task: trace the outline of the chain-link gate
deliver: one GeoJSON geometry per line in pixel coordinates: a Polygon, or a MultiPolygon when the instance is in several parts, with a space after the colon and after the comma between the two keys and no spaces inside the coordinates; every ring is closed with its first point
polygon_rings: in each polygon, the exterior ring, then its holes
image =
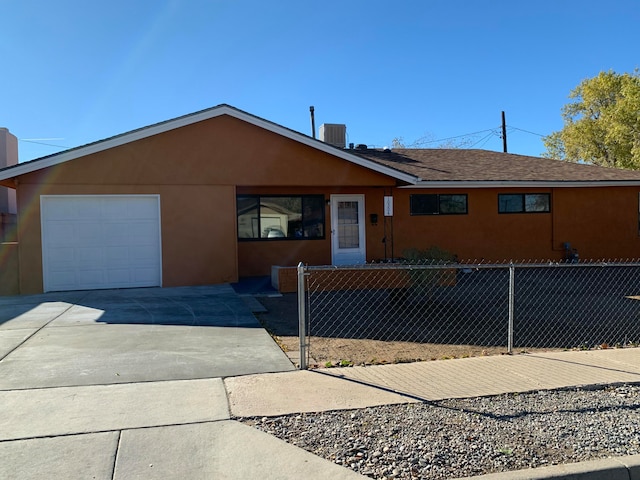
{"type": "Polygon", "coordinates": [[[636,345],[640,342],[640,262],[515,264],[477,264],[469,262],[452,264],[371,264],[359,266],[337,267],[298,266],[301,368],[306,368],[308,359],[314,356],[314,343],[324,339],[372,340],[386,342],[408,342],[423,345],[425,353],[419,358],[430,359],[430,348],[449,346],[475,348],[483,353],[487,351],[506,353],[544,349],[575,349],[608,348],[636,345]]]}

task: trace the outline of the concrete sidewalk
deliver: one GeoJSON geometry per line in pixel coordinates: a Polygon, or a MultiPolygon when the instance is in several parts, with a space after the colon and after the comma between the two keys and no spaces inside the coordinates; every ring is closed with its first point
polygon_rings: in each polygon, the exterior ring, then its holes
{"type": "Polygon", "coordinates": [[[590,385],[625,383],[640,383],[640,347],[594,351],[560,352],[506,356],[496,356],[400,364],[287,372],[229,378],[225,380],[232,414],[236,416],[272,416],[292,413],[355,408],[387,404],[440,400],[450,398],[462,398],[590,385]]]}
{"type": "MultiPolygon", "coordinates": [[[[203,479],[217,478],[240,479],[353,479],[366,478],[234,420],[238,417],[270,416],[462,397],[472,397],[586,385],[640,382],[640,348],[473,358],[408,364],[296,371],[262,329],[249,318],[244,303],[224,288],[202,288],[185,290],[169,289],[98,293],[82,298],[22,298],[18,301],[0,300],[0,357],[0,417],[0,478],[5,479],[203,479]],[[219,316],[210,317],[212,301],[221,306],[219,316]]],[[[640,456],[487,477],[492,478],[636,478],[640,480],[640,456]]]]}
{"type": "MultiPolygon", "coordinates": [[[[485,357],[406,364],[299,371],[246,376],[224,379],[232,415],[237,417],[272,416],[296,413],[361,408],[380,405],[440,400],[451,398],[463,398],[562,388],[627,383],[640,383],[640,348],[591,351],[544,353],[512,356],[485,357]]],[[[594,480],[603,478],[615,480],[640,480],[640,455],[632,456],[482,476],[477,480],[548,479],[594,480]]]]}
{"type": "MultiPolygon", "coordinates": [[[[411,364],[310,371],[297,371],[221,378],[1,391],[0,397],[0,479],[67,478],[128,479],[271,478],[288,479],[365,478],[350,471],[233,420],[236,416],[265,416],[390,404],[584,385],[640,382],[640,349],[615,350],[475,358],[411,364]]],[[[640,456],[519,472],[487,477],[496,479],[517,478],[640,478],[640,456]]]]}

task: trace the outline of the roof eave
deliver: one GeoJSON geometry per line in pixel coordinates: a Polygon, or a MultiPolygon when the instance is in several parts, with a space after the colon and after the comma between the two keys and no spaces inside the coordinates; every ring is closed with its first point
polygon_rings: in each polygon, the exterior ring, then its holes
{"type": "Polygon", "coordinates": [[[640,179],[638,180],[601,180],[579,181],[552,181],[548,180],[532,181],[515,181],[511,180],[491,181],[430,181],[420,180],[414,184],[400,187],[409,189],[414,188],[487,188],[491,187],[500,188],[548,188],[603,187],[618,187],[623,186],[640,187],[640,179]]]}

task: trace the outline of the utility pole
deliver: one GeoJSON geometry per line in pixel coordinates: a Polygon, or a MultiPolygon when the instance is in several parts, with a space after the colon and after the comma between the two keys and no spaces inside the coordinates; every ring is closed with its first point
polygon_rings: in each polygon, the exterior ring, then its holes
{"type": "Polygon", "coordinates": [[[502,132],[503,148],[503,152],[507,154],[507,139],[506,126],[505,113],[506,112],[502,111],[502,132]]]}

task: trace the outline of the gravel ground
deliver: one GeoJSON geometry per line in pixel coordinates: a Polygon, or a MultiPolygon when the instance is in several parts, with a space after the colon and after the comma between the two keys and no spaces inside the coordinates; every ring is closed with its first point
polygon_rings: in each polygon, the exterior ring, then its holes
{"type": "Polygon", "coordinates": [[[476,475],[640,453],[640,385],[623,385],[603,388],[550,391],[377,407],[355,410],[258,418],[243,418],[239,420],[324,458],[375,479],[443,479],[476,475]]]}

